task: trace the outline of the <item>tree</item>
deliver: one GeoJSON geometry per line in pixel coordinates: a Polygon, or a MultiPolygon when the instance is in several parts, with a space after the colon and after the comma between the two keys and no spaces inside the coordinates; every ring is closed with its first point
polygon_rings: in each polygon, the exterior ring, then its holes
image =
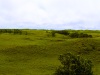
{"type": "Polygon", "coordinates": [[[78,38],[79,34],[78,32],[73,32],[75,33],[70,33],[69,37],[70,36],[72,38],[78,38]]]}
{"type": "Polygon", "coordinates": [[[68,35],[72,38],[92,38],[92,35],[85,34],[83,33],[73,32],[75,33],[70,33],[70,35],[68,35]]]}
{"type": "Polygon", "coordinates": [[[55,31],[52,31],[51,33],[52,37],[55,37],[55,33],[56,35],[55,31]]]}
{"type": "Polygon", "coordinates": [[[56,32],[56,33],[65,35],[69,35],[69,32],[66,30],[59,30],[54,32],[56,32]]]}
{"type": "Polygon", "coordinates": [[[58,66],[60,67],[55,71],[54,75],[93,75],[92,68],[92,62],[90,60],[86,60],[82,58],[79,56],[72,55],[71,53],[67,53],[67,54],[60,55],[59,57],[60,63],[61,61],[62,66],[58,66]]]}

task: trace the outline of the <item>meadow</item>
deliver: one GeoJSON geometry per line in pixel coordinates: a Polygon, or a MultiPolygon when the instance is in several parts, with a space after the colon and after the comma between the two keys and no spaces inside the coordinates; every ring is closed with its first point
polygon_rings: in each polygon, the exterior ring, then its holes
{"type": "Polygon", "coordinates": [[[92,38],[72,38],[67,35],[59,34],[60,33],[55,33],[55,36],[52,36],[52,30],[33,30],[26,29],[22,30],[25,33],[21,34],[5,33],[1,33],[0,36],[0,75],[53,75],[53,74],[58,66],[61,65],[58,59],[59,55],[69,52],[73,53],[73,54],[82,56],[85,59],[89,59],[92,61],[93,65],[93,69],[94,75],[100,75],[100,31],[98,30],[66,30],[71,33],[75,32],[82,33],[90,35],[92,35],[92,38]],[[27,35],[26,33],[27,31],[27,35]]]}

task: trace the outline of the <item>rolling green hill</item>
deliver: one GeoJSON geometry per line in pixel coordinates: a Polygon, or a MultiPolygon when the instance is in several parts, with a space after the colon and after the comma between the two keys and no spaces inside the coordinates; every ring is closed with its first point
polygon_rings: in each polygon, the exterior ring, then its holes
{"type": "Polygon", "coordinates": [[[68,36],[56,33],[54,38],[53,36],[52,38],[51,30],[21,30],[28,33],[26,34],[28,35],[22,34],[5,33],[0,34],[0,75],[51,75],[55,72],[56,68],[60,65],[60,63],[58,59],[58,56],[61,54],[68,53],[66,52],[71,52],[74,54],[82,56],[83,58],[90,59],[93,63],[93,70],[95,75],[99,75],[100,73],[100,31],[98,30],[92,31],[94,30],[76,30],[78,31],[72,30],[68,30],[68,32],[76,32],[88,34],[94,36],[91,38],[72,38],[68,36]]]}

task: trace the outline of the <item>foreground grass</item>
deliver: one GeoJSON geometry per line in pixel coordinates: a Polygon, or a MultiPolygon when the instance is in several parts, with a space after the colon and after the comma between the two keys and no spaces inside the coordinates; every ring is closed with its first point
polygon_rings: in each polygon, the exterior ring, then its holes
{"type": "Polygon", "coordinates": [[[0,34],[0,75],[52,75],[57,67],[61,64],[60,63],[58,60],[58,56],[67,52],[72,52],[74,54],[78,54],[82,56],[87,59],[91,59],[93,63],[93,70],[95,75],[99,75],[100,73],[100,33],[91,31],[81,31],[85,33],[92,34],[93,36],[94,37],[89,39],[85,38],[86,39],[80,38],[79,39],[75,38],[74,39],[67,37],[69,36],[65,36],[57,34],[56,33],[56,37],[52,37],[47,35],[49,34],[45,32],[47,31],[41,30],[27,30],[29,34],[27,35],[22,35],[4,34],[0,34]],[[89,50],[90,51],[85,51],[82,49],[86,49],[87,46],[89,50]],[[91,44],[92,45],[96,48],[92,49],[90,48],[92,48],[91,44]],[[83,46],[83,43],[86,46],[86,47],[83,46]]]}

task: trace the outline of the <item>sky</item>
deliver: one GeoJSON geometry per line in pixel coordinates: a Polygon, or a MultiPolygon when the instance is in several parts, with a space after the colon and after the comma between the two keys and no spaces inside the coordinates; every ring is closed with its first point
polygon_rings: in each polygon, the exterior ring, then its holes
{"type": "Polygon", "coordinates": [[[0,0],[0,29],[3,28],[17,28],[37,29],[81,29],[96,30],[100,30],[100,0],[0,0]]]}

